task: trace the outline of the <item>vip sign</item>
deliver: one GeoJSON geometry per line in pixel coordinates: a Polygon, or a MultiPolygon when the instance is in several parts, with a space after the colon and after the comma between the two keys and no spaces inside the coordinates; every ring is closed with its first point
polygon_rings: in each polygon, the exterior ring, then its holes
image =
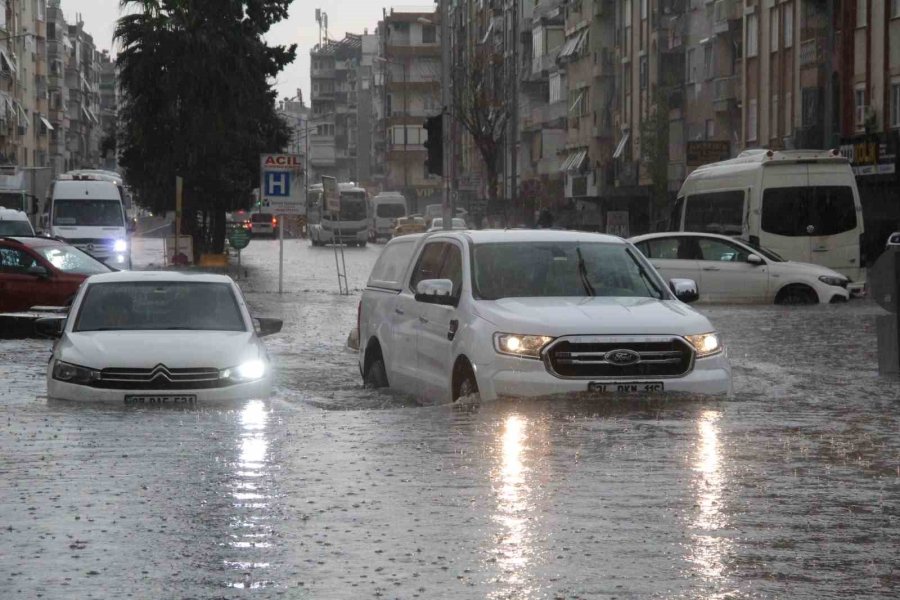
{"type": "Polygon", "coordinates": [[[300,156],[293,154],[262,154],[260,161],[260,194],[261,210],[275,214],[300,214],[304,212],[303,200],[304,196],[303,192],[304,182],[303,164],[300,156]]]}

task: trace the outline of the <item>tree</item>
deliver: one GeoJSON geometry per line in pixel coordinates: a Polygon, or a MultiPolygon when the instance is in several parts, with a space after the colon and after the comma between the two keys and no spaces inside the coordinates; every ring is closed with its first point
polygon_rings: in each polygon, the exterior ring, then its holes
{"type": "Polygon", "coordinates": [[[275,105],[276,95],[269,82],[295,57],[296,47],[268,46],[261,37],[273,25],[286,17],[291,0],[121,0],[121,6],[130,11],[117,22],[115,36],[122,47],[117,59],[122,96],[118,148],[127,179],[142,204],[155,211],[174,209],[175,176],[184,177],[184,224],[200,251],[222,252],[224,245],[226,211],[246,206],[259,179],[259,153],[282,150],[290,140],[289,126],[278,116],[275,105]]]}
{"type": "Polygon", "coordinates": [[[655,95],[655,101],[649,116],[640,122],[640,139],[641,155],[645,170],[650,179],[649,220],[649,228],[652,232],[656,224],[663,220],[667,213],[669,202],[668,179],[669,153],[670,103],[669,90],[661,88],[655,95]]]}
{"type": "Polygon", "coordinates": [[[457,120],[471,137],[483,161],[488,179],[488,192],[489,206],[497,207],[499,174],[503,147],[502,143],[507,123],[510,117],[508,86],[504,85],[503,56],[487,44],[479,44],[465,54],[454,67],[450,109],[452,117],[457,120]]]}

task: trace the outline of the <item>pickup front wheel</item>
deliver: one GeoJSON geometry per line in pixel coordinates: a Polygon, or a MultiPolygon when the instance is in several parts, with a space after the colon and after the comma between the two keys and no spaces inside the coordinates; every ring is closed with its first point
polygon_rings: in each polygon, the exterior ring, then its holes
{"type": "Polygon", "coordinates": [[[454,391],[453,398],[454,402],[464,398],[478,394],[478,387],[474,372],[469,362],[464,360],[456,366],[454,377],[454,391]]]}
{"type": "Polygon", "coordinates": [[[384,361],[381,356],[377,356],[370,363],[364,375],[364,384],[367,389],[380,388],[389,387],[384,361]]]}

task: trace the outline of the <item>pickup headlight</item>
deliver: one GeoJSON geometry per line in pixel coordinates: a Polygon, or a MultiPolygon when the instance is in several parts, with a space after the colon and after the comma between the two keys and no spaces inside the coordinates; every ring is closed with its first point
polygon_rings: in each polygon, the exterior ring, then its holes
{"type": "Polygon", "coordinates": [[[57,361],[54,365],[52,375],[54,379],[70,383],[85,385],[89,384],[100,379],[100,372],[96,370],[68,363],[61,361],[57,361]]]}
{"type": "Polygon", "coordinates": [[[494,342],[495,350],[499,353],[507,355],[525,358],[540,358],[541,350],[555,338],[536,335],[524,335],[501,333],[494,334],[494,342]]]}
{"type": "Polygon", "coordinates": [[[694,349],[698,358],[702,358],[716,354],[722,351],[723,347],[716,332],[697,335],[689,335],[684,337],[691,345],[694,349]]]}
{"type": "Polygon", "coordinates": [[[119,239],[114,242],[114,252],[119,253],[123,253],[127,251],[127,244],[126,240],[119,239]]]}
{"type": "Polygon", "coordinates": [[[818,278],[820,282],[824,283],[828,285],[845,288],[848,282],[847,278],[840,277],[823,275],[818,278]]]}
{"type": "Polygon", "coordinates": [[[260,360],[250,360],[238,366],[226,369],[220,370],[220,378],[230,380],[236,382],[245,382],[254,381],[262,378],[266,372],[266,366],[264,362],[260,360]]]}

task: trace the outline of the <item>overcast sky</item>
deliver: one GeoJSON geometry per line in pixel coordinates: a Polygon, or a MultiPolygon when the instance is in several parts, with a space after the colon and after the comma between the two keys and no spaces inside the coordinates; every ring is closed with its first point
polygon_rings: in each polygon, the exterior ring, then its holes
{"type": "MultiPolygon", "coordinates": [[[[315,20],[315,7],[321,7],[328,12],[330,38],[341,38],[345,32],[360,33],[366,28],[372,33],[382,15],[382,7],[386,6],[389,11],[391,5],[370,0],[295,0],[291,6],[289,18],[275,26],[268,35],[270,43],[286,45],[296,43],[298,47],[296,60],[281,73],[276,83],[279,98],[295,96],[297,87],[302,88],[305,101],[309,104],[309,50],[318,42],[318,26],[315,20]]],[[[119,15],[119,0],[62,0],[61,4],[68,23],[74,23],[77,13],[81,15],[86,30],[93,36],[98,49],[112,49],[112,39],[115,22],[119,15]]],[[[396,6],[415,6],[430,5],[428,0],[402,0],[396,6]]]]}

